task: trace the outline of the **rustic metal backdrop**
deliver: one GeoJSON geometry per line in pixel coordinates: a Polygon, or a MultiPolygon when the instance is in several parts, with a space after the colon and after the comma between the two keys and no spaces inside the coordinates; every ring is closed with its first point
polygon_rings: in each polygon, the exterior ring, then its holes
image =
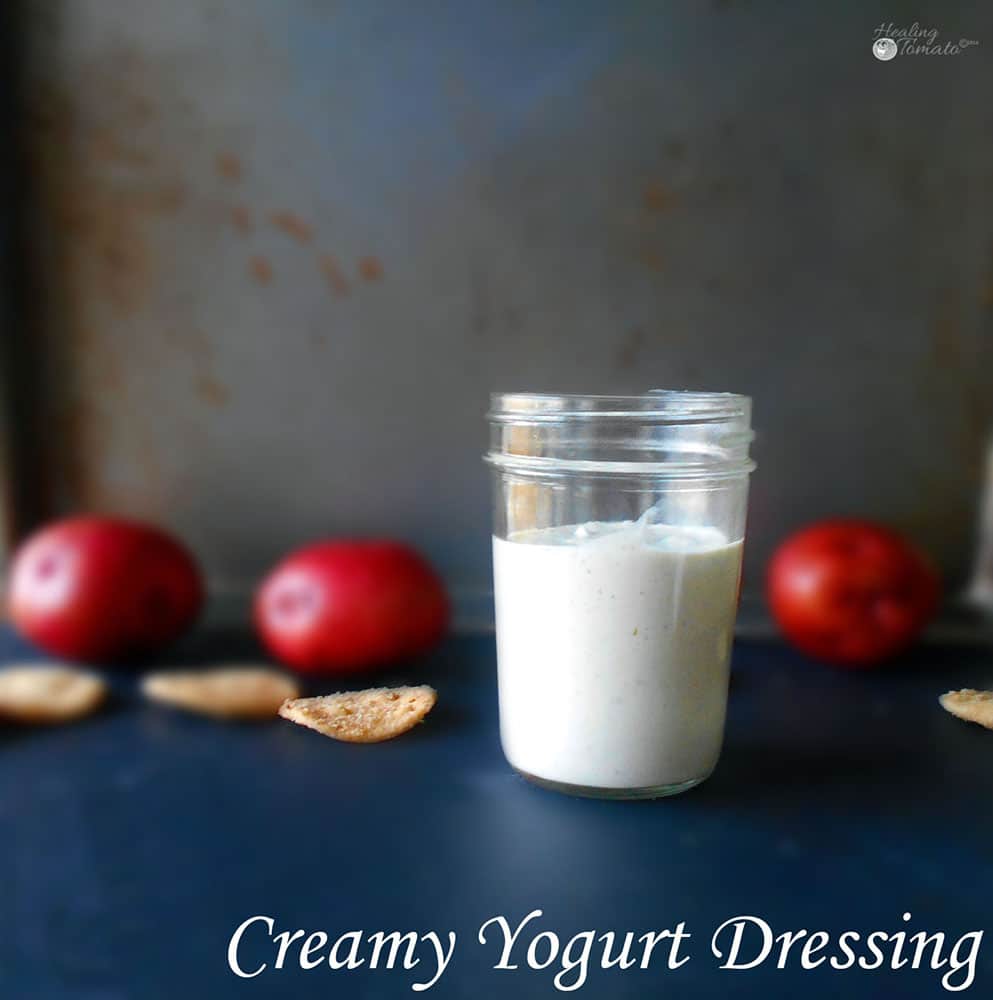
{"type": "Polygon", "coordinates": [[[397,534],[423,547],[462,595],[485,592],[489,578],[489,504],[483,415],[489,390],[630,391],[656,386],[739,390],[754,395],[758,437],[746,581],[754,588],[772,545],[794,525],[836,512],[885,518],[918,538],[956,581],[968,565],[982,456],[993,412],[993,14],[988,4],[659,3],[328,0],[41,0],[23,6],[23,147],[32,196],[22,236],[33,269],[10,380],[32,405],[10,422],[28,458],[7,470],[20,484],[20,525],[77,508],[130,512],[171,525],[201,553],[219,591],[244,589],[287,547],[328,533],[397,534]],[[978,40],[958,56],[872,57],[875,27],[929,19],[942,38],[978,40]]]}

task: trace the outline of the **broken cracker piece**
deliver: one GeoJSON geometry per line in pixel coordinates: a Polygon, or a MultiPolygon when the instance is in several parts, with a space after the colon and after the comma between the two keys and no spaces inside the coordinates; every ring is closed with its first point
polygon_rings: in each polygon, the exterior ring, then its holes
{"type": "Polygon", "coordinates": [[[53,724],[74,720],[90,714],[98,708],[106,698],[107,686],[101,678],[88,672],[57,664],[16,664],[0,670],[0,717],[20,722],[53,724]]]}
{"type": "Polygon", "coordinates": [[[961,719],[979,724],[989,729],[993,729],[993,691],[979,691],[972,689],[962,689],[957,691],[951,691],[939,697],[939,701],[943,708],[953,715],[961,719]]]}
{"type": "Polygon", "coordinates": [[[223,719],[254,719],[274,717],[285,700],[299,696],[299,688],[295,682],[284,674],[262,667],[245,667],[231,666],[199,671],[184,670],[150,674],[142,681],[142,692],[151,700],[200,714],[223,719]]]}
{"type": "Polygon", "coordinates": [[[394,738],[408,731],[423,720],[437,702],[437,692],[429,686],[382,688],[353,692],[345,692],[319,697],[288,700],[279,709],[279,716],[338,740],[355,743],[376,743],[394,738]]]}

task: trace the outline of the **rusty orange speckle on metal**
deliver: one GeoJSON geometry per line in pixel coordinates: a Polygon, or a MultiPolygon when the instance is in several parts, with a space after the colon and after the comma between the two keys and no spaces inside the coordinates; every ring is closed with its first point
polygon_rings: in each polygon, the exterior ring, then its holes
{"type": "Polygon", "coordinates": [[[616,359],[618,367],[626,370],[635,368],[640,358],[646,339],[645,331],[641,328],[635,328],[627,332],[616,351],[616,359]]]}
{"type": "Polygon", "coordinates": [[[229,151],[223,151],[217,154],[215,161],[215,166],[220,177],[226,180],[236,182],[241,180],[243,175],[243,169],[241,161],[237,156],[229,151]]]}
{"type": "Polygon", "coordinates": [[[671,208],[674,200],[674,196],[671,190],[660,182],[656,181],[647,185],[643,192],[643,204],[646,210],[653,213],[659,213],[664,212],[671,208]]]}
{"type": "Polygon", "coordinates": [[[254,230],[254,224],[252,212],[246,205],[235,205],[231,207],[230,214],[231,223],[238,232],[244,235],[250,235],[254,230]]]}
{"type": "Polygon", "coordinates": [[[220,408],[226,405],[230,394],[226,385],[212,375],[205,374],[198,377],[195,382],[196,393],[203,402],[213,407],[220,408]]]}
{"type": "Polygon", "coordinates": [[[136,121],[140,123],[148,123],[157,117],[157,108],[155,103],[151,99],[146,96],[138,94],[131,100],[131,112],[136,121]]]}
{"type": "Polygon", "coordinates": [[[258,284],[265,285],[270,284],[273,278],[273,269],[271,264],[267,258],[260,255],[251,257],[249,263],[250,272],[253,278],[258,284]]]}
{"type": "Polygon", "coordinates": [[[140,62],[126,50],[81,67],[72,85],[40,81],[27,92],[25,144],[37,185],[42,227],[49,227],[56,236],[50,243],[42,265],[68,304],[64,311],[68,338],[77,335],[76,318],[86,314],[85,304],[95,299],[105,303],[120,317],[130,317],[144,307],[157,282],[161,262],[156,259],[149,230],[156,220],[180,211],[186,205],[188,192],[180,163],[149,124],[156,118],[156,106],[146,92],[151,82],[142,74],[140,62]],[[84,113],[81,95],[91,90],[104,96],[99,121],[84,113]]]}
{"type": "Polygon", "coordinates": [[[153,157],[147,150],[136,147],[129,137],[123,141],[112,129],[104,127],[95,127],[87,134],[88,151],[95,159],[109,161],[136,169],[140,169],[150,166],[153,162],[153,157]]]}
{"type": "Polygon", "coordinates": [[[214,360],[214,350],[210,339],[204,331],[196,327],[179,326],[168,326],[163,331],[163,337],[167,343],[195,361],[209,363],[214,360]]]}
{"type": "Polygon", "coordinates": [[[329,286],[336,297],[347,296],[350,292],[350,285],[335,257],[330,254],[322,254],[319,259],[320,266],[329,286]]]}
{"type": "Polygon", "coordinates": [[[661,253],[653,248],[647,247],[641,250],[639,255],[642,262],[648,269],[658,273],[664,271],[665,267],[664,259],[661,253]]]}
{"type": "Polygon", "coordinates": [[[383,267],[381,262],[377,257],[371,256],[367,256],[359,259],[358,264],[358,270],[361,277],[367,281],[376,281],[382,278],[383,274],[383,267]]]}
{"type": "Polygon", "coordinates": [[[300,243],[309,243],[313,240],[314,228],[298,215],[288,211],[281,211],[271,214],[270,220],[274,226],[295,240],[300,243]]]}

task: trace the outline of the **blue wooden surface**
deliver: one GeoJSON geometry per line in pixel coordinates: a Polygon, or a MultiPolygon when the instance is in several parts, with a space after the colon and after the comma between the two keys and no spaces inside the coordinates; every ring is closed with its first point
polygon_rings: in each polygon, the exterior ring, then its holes
{"type": "MultiPolygon", "coordinates": [[[[736,914],[759,914],[776,929],[943,930],[951,937],[990,926],[993,802],[989,792],[993,735],[942,714],[934,698],[947,687],[991,685],[993,657],[986,651],[923,649],[892,671],[856,677],[818,667],[775,645],[744,644],[737,647],[727,742],[721,765],[709,783],[682,797],[654,803],[610,803],[566,798],[529,786],[509,771],[498,748],[492,639],[455,639],[418,666],[415,676],[438,686],[441,703],[426,725],[396,743],[370,747],[341,746],[290,724],[222,725],[140,703],[129,675],[116,675],[116,702],[100,717],[55,731],[0,729],[0,996],[7,998],[404,997],[421,972],[286,970],[238,981],[225,965],[228,939],[239,922],[254,914],[272,914],[279,929],[325,929],[333,938],[349,929],[457,931],[455,958],[430,997],[554,997],[553,969],[494,973],[498,949],[476,941],[479,923],[499,913],[516,922],[534,907],[546,911],[541,925],[564,938],[584,929],[646,931],[688,922],[690,963],[672,973],[659,961],[646,971],[593,971],[580,997],[793,997],[941,997],[940,972],[875,972],[760,968],[747,972],[720,971],[708,948],[711,932],[736,914]]],[[[193,640],[183,654],[208,660],[251,652],[243,641],[216,635],[193,640]]],[[[993,979],[993,950],[983,949],[971,995],[988,997],[993,979]]],[[[244,961],[273,961],[256,936],[243,949],[244,961]]],[[[0,657],[21,659],[28,650],[4,633],[0,657]]]]}

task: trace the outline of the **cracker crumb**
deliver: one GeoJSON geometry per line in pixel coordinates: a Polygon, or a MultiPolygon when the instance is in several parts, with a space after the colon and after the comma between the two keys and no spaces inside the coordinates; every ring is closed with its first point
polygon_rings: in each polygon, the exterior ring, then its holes
{"type": "Polygon", "coordinates": [[[394,738],[408,731],[423,720],[437,702],[437,692],[428,686],[369,689],[357,692],[343,692],[320,697],[288,700],[279,709],[280,716],[337,740],[356,743],[376,743],[394,738]]]}
{"type": "Polygon", "coordinates": [[[951,691],[939,697],[939,702],[946,711],[963,720],[976,723],[988,729],[993,729],[993,691],[979,691],[972,689],[963,689],[956,691],[951,691]]]}
{"type": "Polygon", "coordinates": [[[0,670],[0,717],[22,723],[53,724],[74,720],[93,713],[104,701],[107,695],[107,686],[101,678],[91,673],[59,664],[16,664],[0,670]]]}
{"type": "Polygon", "coordinates": [[[283,674],[265,667],[245,666],[226,666],[205,670],[187,670],[162,672],[149,675],[142,681],[142,691],[150,700],[196,713],[223,719],[255,719],[275,717],[284,700],[299,696],[299,688],[295,681],[283,674]]]}

